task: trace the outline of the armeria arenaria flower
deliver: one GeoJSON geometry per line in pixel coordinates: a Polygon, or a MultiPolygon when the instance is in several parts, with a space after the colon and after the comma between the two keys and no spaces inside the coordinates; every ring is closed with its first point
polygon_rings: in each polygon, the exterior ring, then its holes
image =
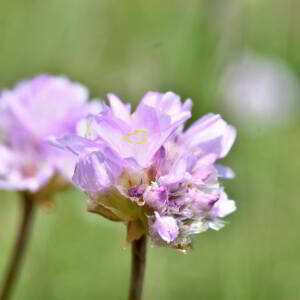
{"type": "Polygon", "coordinates": [[[61,175],[70,180],[74,169],[74,163],[68,157],[64,151],[54,149],[45,142],[51,136],[59,136],[67,134],[75,134],[80,120],[92,111],[100,112],[99,104],[87,102],[88,98],[88,90],[80,84],[70,82],[67,78],[47,75],[40,75],[32,79],[20,82],[14,89],[1,91],[0,96],[0,189],[22,190],[34,193],[51,189],[65,183],[61,175]]]}
{"type": "Polygon", "coordinates": [[[149,92],[142,99],[135,112],[131,114],[131,107],[127,104],[123,104],[116,95],[107,95],[111,106],[106,106],[98,116],[90,116],[86,121],[86,137],[69,136],[56,141],[78,157],[73,179],[74,184],[86,192],[88,196],[88,209],[112,220],[125,222],[128,226],[128,242],[133,241],[145,233],[149,234],[156,245],[171,247],[179,249],[189,249],[191,241],[190,236],[204,231],[210,228],[217,230],[224,226],[223,218],[236,209],[234,200],[229,200],[218,180],[219,177],[231,178],[235,175],[229,168],[217,165],[216,161],[227,155],[236,137],[236,130],[225,122],[219,115],[209,114],[201,118],[187,130],[183,130],[184,122],[191,117],[191,100],[181,103],[179,96],[171,92],[163,94],[156,92],[149,92]]]}

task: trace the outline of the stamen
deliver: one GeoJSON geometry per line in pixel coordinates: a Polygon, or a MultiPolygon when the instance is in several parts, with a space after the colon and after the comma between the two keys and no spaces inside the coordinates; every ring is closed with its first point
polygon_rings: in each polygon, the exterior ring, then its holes
{"type": "Polygon", "coordinates": [[[146,129],[136,129],[136,130],[129,132],[124,137],[125,140],[130,143],[135,144],[142,144],[147,143],[150,141],[147,139],[148,135],[148,130],[146,129]],[[132,138],[141,138],[138,140],[136,140],[132,138]]]}

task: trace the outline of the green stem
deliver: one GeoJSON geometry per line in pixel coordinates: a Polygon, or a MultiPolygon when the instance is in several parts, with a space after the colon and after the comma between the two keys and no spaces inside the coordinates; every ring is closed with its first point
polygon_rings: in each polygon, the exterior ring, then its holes
{"type": "Polygon", "coordinates": [[[16,241],[11,260],[6,273],[5,279],[0,296],[0,300],[7,300],[11,297],[13,289],[16,283],[21,267],[26,248],[30,235],[32,224],[35,205],[34,201],[31,194],[27,192],[21,192],[22,210],[22,219],[20,224],[19,231],[16,241]]]}
{"type": "Polygon", "coordinates": [[[141,300],[142,298],[143,287],[144,281],[144,277],[146,261],[147,239],[146,235],[143,235],[141,238],[132,242],[132,252],[131,275],[131,280],[129,294],[129,300],[141,300]]]}

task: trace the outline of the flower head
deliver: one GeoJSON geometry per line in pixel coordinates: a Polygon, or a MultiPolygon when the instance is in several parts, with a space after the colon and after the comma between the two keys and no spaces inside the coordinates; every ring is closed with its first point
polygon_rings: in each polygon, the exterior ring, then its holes
{"type": "Polygon", "coordinates": [[[75,134],[80,120],[92,111],[100,111],[99,105],[94,103],[88,103],[88,92],[85,87],[77,83],[70,82],[67,78],[48,75],[39,75],[33,79],[22,81],[12,90],[3,90],[0,94],[0,189],[25,190],[35,193],[47,187],[58,184],[57,174],[64,175],[68,180],[74,168],[74,162],[68,159],[64,151],[54,149],[45,142],[51,136],[58,136],[66,134],[75,134]]]}
{"type": "Polygon", "coordinates": [[[191,115],[191,100],[181,103],[179,96],[170,92],[163,94],[156,92],[149,92],[142,99],[135,112],[131,113],[131,108],[114,95],[107,95],[111,106],[106,106],[100,114],[88,118],[86,137],[70,136],[57,139],[57,143],[68,149],[78,157],[72,182],[87,193],[89,210],[100,214],[112,220],[128,223],[128,241],[136,240],[144,233],[149,234],[156,245],[188,250],[191,243],[190,236],[211,228],[217,230],[225,226],[222,218],[236,210],[234,201],[229,200],[218,180],[221,177],[233,178],[233,170],[215,163],[220,159],[227,155],[236,137],[236,130],[224,121],[218,114],[208,114],[200,119],[186,131],[183,130],[184,123],[191,115]]]}
{"type": "Polygon", "coordinates": [[[261,133],[279,127],[290,125],[296,119],[298,108],[297,108],[300,91],[298,78],[288,66],[284,60],[267,57],[254,52],[247,52],[239,55],[226,67],[220,85],[224,108],[242,125],[248,130],[256,132],[258,128],[261,133]]]}

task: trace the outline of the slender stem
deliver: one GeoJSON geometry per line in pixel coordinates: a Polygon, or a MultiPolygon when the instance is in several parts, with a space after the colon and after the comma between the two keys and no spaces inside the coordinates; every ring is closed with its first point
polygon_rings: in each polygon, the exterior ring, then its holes
{"type": "Polygon", "coordinates": [[[6,273],[5,278],[4,284],[2,288],[0,296],[0,300],[8,300],[11,295],[18,276],[26,248],[30,234],[30,231],[33,218],[33,214],[35,206],[34,200],[32,199],[32,195],[27,192],[21,192],[22,210],[22,219],[20,224],[19,231],[16,241],[11,260],[6,273]]]}
{"type": "Polygon", "coordinates": [[[129,300],[141,300],[142,298],[143,286],[146,261],[147,239],[146,235],[143,235],[141,238],[132,242],[132,251],[131,274],[131,280],[129,294],[129,300]]]}

